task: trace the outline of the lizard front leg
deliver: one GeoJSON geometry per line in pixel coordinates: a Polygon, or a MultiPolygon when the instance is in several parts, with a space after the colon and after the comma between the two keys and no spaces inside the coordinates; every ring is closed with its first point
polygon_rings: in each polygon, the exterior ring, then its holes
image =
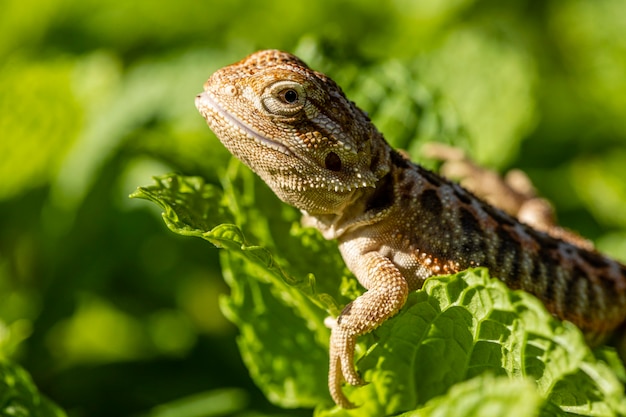
{"type": "Polygon", "coordinates": [[[345,396],[340,385],[345,381],[352,385],[363,385],[363,381],[356,371],[354,364],[354,353],[357,336],[370,332],[399,311],[406,301],[409,290],[409,285],[399,270],[392,261],[377,252],[368,252],[349,262],[359,264],[353,270],[361,283],[368,291],[346,306],[334,324],[331,331],[330,348],[329,387],[332,398],[339,405],[345,408],[355,407],[345,396]]]}

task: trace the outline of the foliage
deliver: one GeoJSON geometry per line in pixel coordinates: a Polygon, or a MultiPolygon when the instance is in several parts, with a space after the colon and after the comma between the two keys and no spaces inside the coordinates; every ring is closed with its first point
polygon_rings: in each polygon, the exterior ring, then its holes
{"type": "MultiPolygon", "coordinates": [[[[329,310],[336,312],[335,296],[353,292],[354,284],[350,278],[343,280],[336,294],[318,292],[315,277],[303,275],[299,268],[285,265],[265,248],[249,244],[240,228],[227,222],[252,209],[244,204],[229,204],[247,188],[245,182],[253,181],[249,172],[240,173],[233,170],[235,175],[226,179],[232,184],[242,181],[240,187],[225,187],[225,191],[198,178],[170,175],[156,178],[156,185],[139,189],[133,196],[153,201],[164,209],[163,217],[170,230],[183,235],[200,237],[223,249],[221,261],[232,294],[222,297],[221,304],[225,313],[240,329],[238,344],[252,377],[272,402],[284,407],[317,407],[316,416],[369,416],[392,415],[417,408],[411,415],[483,415],[483,407],[501,412],[512,406],[509,398],[516,388],[528,400],[522,408],[506,415],[620,415],[626,412],[624,388],[607,365],[593,356],[578,329],[568,323],[561,323],[551,317],[539,301],[527,293],[509,290],[502,282],[490,278],[484,269],[429,279],[423,289],[410,295],[406,305],[398,315],[385,323],[359,345],[363,354],[358,363],[370,385],[350,389],[351,400],[361,406],[355,410],[327,409],[326,364],[329,333],[323,322],[329,310]],[[516,379],[490,378],[486,374],[511,377],[516,379]],[[474,414],[467,411],[468,403],[473,403],[474,414]],[[465,385],[454,385],[469,380],[465,385]]],[[[317,268],[319,276],[333,275],[340,260],[335,250],[330,255],[322,239],[294,225],[290,239],[307,246],[307,258],[322,259],[317,268]]],[[[280,229],[265,221],[255,232],[265,241],[273,241],[280,229]]],[[[249,221],[262,223],[251,216],[249,221]]]]}
{"type": "Polygon", "coordinates": [[[34,385],[28,373],[19,366],[4,359],[0,361],[0,415],[4,416],[21,417],[66,417],[65,413],[40,394],[34,385]]]}
{"type": "MultiPolygon", "coordinates": [[[[338,81],[350,98],[366,109],[389,141],[429,167],[437,166],[419,155],[422,143],[433,140],[460,145],[483,164],[502,170],[517,166],[529,173],[540,192],[554,202],[562,223],[594,239],[602,250],[626,260],[625,190],[626,105],[625,3],[619,0],[515,1],[510,2],[401,0],[382,2],[356,0],[304,2],[277,0],[262,2],[135,1],[3,0],[0,21],[0,293],[1,351],[8,364],[20,363],[40,390],[73,416],[150,415],[311,415],[310,408],[284,410],[271,404],[251,380],[250,373],[274,403],[317,405],[326,352],[275,364],[261,347],[263,338],[278,329],[250,326],[250,314],[281,314],[290,328],[310,329],[304,339],[273,339],[278,350],[307,345],[325,347],[327,331],[319,322],[320,311],[335,313],[360,290],[336,254],[336,247],[298,224],[298,213],[278,202],[265,186],[233,162],[194,109],[193,100],[211,71],[264,47],[293,51],[338,81]],[[231,251],[216,251],[199,239],[187,239],[166,231],[153,205],[126,198],[138,185],[169,171],[199,177],[217,193],[202,197],[213,203],[205,227],[232,224],[243,230],[255,256],[265,260],[269,250],[283,278],[231,251]],[[301,366],[314,377],[295,394],[290,366],[301,366]],[[254,310],[241,310],[246,301],[270,296],[283,301],[261,304],[254,310]],[[240,274],[250,278],[240,293],[228,288],[240,274]],[[296,304],[309,306],[298,315],[286,315],[296,304]],[[272,376],[263,371],[268,364],[281,368],[272,376]]],[[[488,407],[487,395],[504,407],[508,393],[519,389],[529,410],[545,400],[528,381],[484,376],[466,381],[424,404],[433,415],[483,385],[475,404],[488,407]]],[[[362,339],[363,346],[374,346],[375,336],[362,339]]],[[[209,206],[199,199],[192,208],[209,206]]]]}

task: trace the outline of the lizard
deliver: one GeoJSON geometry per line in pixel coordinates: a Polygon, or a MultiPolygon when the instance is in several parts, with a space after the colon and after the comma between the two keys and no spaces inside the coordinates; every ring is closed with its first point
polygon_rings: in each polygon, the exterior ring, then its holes
{"type": "Polygon", "coordinates": [[[326,239],[336,239],[344,261],[366,291],[345,307],[331,325],[329,356],[329,390],[334,403],[345,408],[355,407],[342,392],[342,384],[360,385],[365,384],[353,365],[356,338],[373,330],[401,310],[410,291],[419,289],[427,277],[483,266],[512,289],[521,289],[536,295],[554,316],[578,325],[590,344],[602,342],[626,321],[626,266],[597,252],[587,241],[550,224],[535,228],[502,209],[486,202],[460,185],[413,162],[391,147],[364,112],[346,97],[341,88],[329,77],[310,68],[295,55],[276,50],[262,50],[213,73],[195,100],[196,107],[224,146],[263,180],[279,198],[302,212],[304,225],[316,227],[326,239]]]}

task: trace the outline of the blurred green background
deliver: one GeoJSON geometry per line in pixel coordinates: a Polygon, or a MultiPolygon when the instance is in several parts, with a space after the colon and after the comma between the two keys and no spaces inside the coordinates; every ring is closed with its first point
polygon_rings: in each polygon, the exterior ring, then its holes
{"type": "Polygon", "coordinates": [[[151,176],[174,171],[218,183],[229,157],[194,109],[193,100],[212,71],[261,48],[278,48],[298,53],[315,67],[336,78],[353,100],[369,111],[390,142],[419,158],[419,143],[429,139],[444,140],[448,130],[480,163],[501,170],[517,167],[527,171],[542,194],[554,202],[562,223],[594,239],[601,249],[626,261],[626,2],[618,0],[528,1],[415,0],[375,1],[352,0],[232,2],[139,0],[135,1],[0,0],[0,355],[23,364],[41,391],[74,416],[186,416],[225,415],[243,409],[268,415],[295,414],[272,407],[252,384],[239,357],[234,338],[237,330],[220,315],[217,298],[226,291],[216,250],[200,240],[182,238],[166,230],[156,206],[127,197],[137,186],[149,184],[151,176]],[[415,97],[430,97],[440,119],[412,110],[415,97]]]}

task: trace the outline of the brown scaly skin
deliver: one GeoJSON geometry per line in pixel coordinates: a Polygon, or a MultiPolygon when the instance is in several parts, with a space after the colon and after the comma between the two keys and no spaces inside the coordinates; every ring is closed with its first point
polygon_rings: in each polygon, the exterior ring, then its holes
{"type": "Polygon", "coordinates": [[[196,97],[196,106],[224,145],[263,179],[283,201],[300,209],[307,224],[317,227],[326,239],[338,239],[341,253],[347,265],[367,291],[347,306],[337,319],[331,330],[329,384],[331,396],[341,407],[353,407],[340,389],[343,381],[356,385],[364,383],[355,370],[353,359],[356,337],[372,330],[399,311],[411,290],[419,289],[426,278],[433,275],[453,273],[475,266],[485,266],[511,288],[525,290],[539,297],[553,314],[580,327],[591,342],[599,342],[626,319],[626,267],[598,253],[585,241],[556,227],[540,227],[543,231],[534,229],[501,210],[484,202],[463,188],[407,160],[389,146],[364,113],[345,97],[340,88],[328,77],[310,69],[294,55],[274,50],[258,52],[213,74],[204,85],[204,92],[196,97]]]}

